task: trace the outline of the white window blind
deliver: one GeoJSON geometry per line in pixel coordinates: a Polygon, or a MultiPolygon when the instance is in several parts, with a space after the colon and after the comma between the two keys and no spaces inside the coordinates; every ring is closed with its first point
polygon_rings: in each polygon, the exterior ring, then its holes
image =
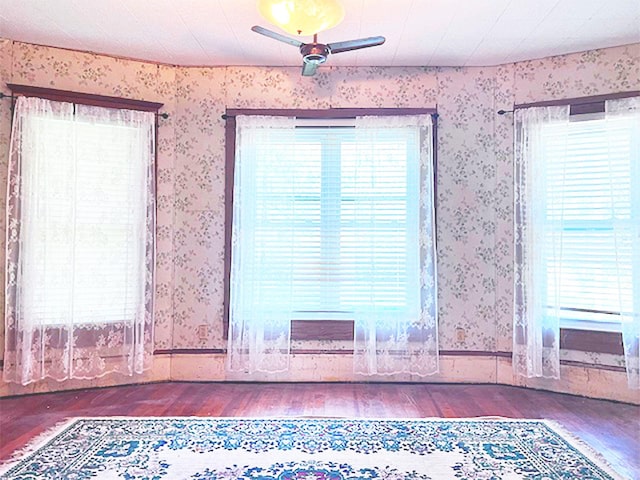
{"type": "Polygon", "coordinates": [[[87,119],[83,115],[83,106],[79,106],[75,114],[63,120],[48,116],[28,117],[26,129],[39,139],[22,163],[22,208],[25,213],[21,233],[22,304],[25,320],[33,325],[57,325],[91,323],[130,322],[139,315],[140,306],[145,304],[145,278],[147,195],[148,126],[141,128],[110,122],[107,116],[97,121],[91,113],[87,119]]]}
{"type": "Polygon", "coordinates": [[[243,193],[241,199],[244,211],[253,211],[252,226],[245,223],[239,239],[241,253],[248,262],[255,260],[256,267],[243,268],[241,288],[253,288],[271,305],[283,301],[291,304],[292,319],[353,319],[353,311],[370,308],[374,299],[376,308],[402,312],[417,305],[420,266],[418,248],[419,172],[418,153],[420,139],[417,129],[389,128],[378,133],[374,143],[359,144],[353,127],[302,126],[294,129],[268,129],[256,133],[251,147],[254,160],[250,169],[243,172],[243,193]]]}
{"type": "Polygon", "coordinates": [[[640,222],[640,176],[638,160],[639,145],[633,119],[627,115],[604,119],[603,115],[598,118],[574,117],[572,122],[562,124],[550,123],[544,129],[544,155],[549,159],[545,170],[546,206],[545,217],[547,237],[545,241],[549,308],[559,309],[564,326],[619,329],[621,305],[631,305],[633,274],[633,245],[637,227],[640,222]]]}

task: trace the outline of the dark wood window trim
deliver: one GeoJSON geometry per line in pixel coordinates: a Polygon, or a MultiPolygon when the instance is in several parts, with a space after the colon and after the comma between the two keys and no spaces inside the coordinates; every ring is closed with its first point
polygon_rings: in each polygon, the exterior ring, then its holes
{"type": "MultiPolygon", "coordinates": [[[[508,351],[486,351],[464,350],[440,350],[438,354],[442,357],[479,357],[511,360],[512,356],[512,352],[508,351]]],[[[160,349],[154,351],[154,355],[226,355],[227,351],[223,348],[216,349],[160,349]]],[[[567,360],[560,360],[561,366],[570,366],[589,369],[594,369],[624,373],[626,370],[624,366],[609,365],[567,360]]],[[[311,349],[297,348],[291,350],[291,355],[353,355],[353,349],[311,349]]],[[[3,366],[0,359],[0,367],[3,366]]]]}
{"type": "MultiPolygon", "coordinates": [[[[228,338],[229,317],[231,257],[231,230],[233,211],[233,192],[236,140],[236,124],[235,117],[239,115],[251,115],[284,116],[309,119],[335,119],[354,118],[358,116],[425,115],[431,115],[433,119],[434,179],[437,179],[437,108],[336,108],[334,109],[227,109],[223,117],[226,121],[225,130],[225,232],[223,333],[224,339],[228,338]]],[[[291,335],[291,340],[353,340],[353,322],[348,321],[298,320],[292,320],[291,335]]],[[[434,184],[434,198],[438,197],[434,184]]]]}
{"type": "Polygon", "coordinates": [[[640,91],[630,91],[628,92],[618,92],[609,94],[554,100],[534,102],[514,105],[514,109],[519,109],[535,107],[570,105],[570,115],[589,113],[604,112],[604,105],[605,101],[610,100],[635,97],[640,96],[640,91]]]}
{"type": "Polygon", "coordinates": [[[360,116],[385,116],[408,115],[437,115],[437,108],[331,108],[329,109],[227,109],[222,118],[229,119],[239,115],[250,115],[283,116],[310,119],[327,119],[354,118],[360,116]]]}
{"type": "Polygon", "coordinates": [[[118,109],[125,109],[141,111],[157,112],[163,105],[163,103],[151,102],[141,100],[99,95],[47,88],[15,84],[7,84],[12,93],[12,96],[22,96],[37,97],[55,101],[87,105],[118,109]]]}

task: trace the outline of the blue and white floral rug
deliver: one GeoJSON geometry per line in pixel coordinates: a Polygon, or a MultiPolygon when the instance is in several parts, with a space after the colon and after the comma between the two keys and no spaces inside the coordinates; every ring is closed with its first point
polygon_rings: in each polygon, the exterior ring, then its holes
{"type": "Polygon", "coordinates": [[[250,419],[226,418],[114,418],[75,418],[39,440],[0,470],[3,479],[83,479],[316,480],[406,479],[461,480],[617,480],[622,479],[584,445],[573,439],[553,423],[537,420],[482,419],[414,419],[392,420],[354,419],[250,419]]]}

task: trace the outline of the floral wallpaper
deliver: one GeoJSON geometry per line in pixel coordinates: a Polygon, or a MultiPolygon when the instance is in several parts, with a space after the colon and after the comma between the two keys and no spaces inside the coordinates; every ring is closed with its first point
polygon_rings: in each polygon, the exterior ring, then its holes
{"type": "MultiPolygon", "coordinates": [[[[158,118],[158,220],[156,349],[225,349],[222,332],[224,252],[224,191],[225,177],[223,112],[228,108],[434,107],[438,109],[438,148],[437,213],[440,331],[440,348],[447,350],[506,352],[511,351],[513,231],[512,212],[513,127],[511,115],[497,116],[498,109],[512,110],[512,104],[640,89],[640,44],[490,67],[440,68],[400,67],[322,67],[315,77],[300,77],[300,68],[242,67],[187,68],[167,66],[0,40],[0,90],[5,91],[8,82],[163,102],[168,119],[158,118]]],[[[589,363],[620,364],[620,357],[566,352],[565,358],[589,363]]],[[[7,103],[0,103],[0,150],[7,152],[10,124],[7,103]]],[[[305,348],[344,349],[349,345],[327,342],[300,342],[295,345],[305,348]]],[[[0,188],[5,189],[6,155],[0,156],[0,188]]]]}
{"type": "Polygon", "coordinates": [[[623,91],[632,91],[640,89],[640,45],[635,44],[626,46],[607,49],[595,50],[574,54],[515,63],[514,98],[516,103],[527,103],[537,101],[595,95],[623,91]]]}
{"type": "Polygon", "coordinates": [[[224,112],[225,92],[224,69],[216,68],[184,69],[179,67],[176,71],[176,94],[179,99],[175,118],[176,128],[176,158],[174,186],[174,291],[172,348],[222,348],[223,277],[224,269],[224,122],[221,117],[224,112]],[[206,331],[202,332],[201,326],[205,326],[206,331]]]}
{"type": "Polygon", "coordinates": [[[498,66],[496,70],[493,112],[493,132],[494,142],[493,146],[496,165],[496,177],[494,197],[495,232],[494,257],[496,288],[495,304],[496,318],[496,351],[507,352],[511,351],[512,337],[513,292],[512,284],[513,252],[513,187],[512,183],[513,163],[513,119],[511,115],[497,115],[498,110],[511,110],[515,101],[513,96],[514,86],[514,64],[498,66]]]}
{"type": "Polygon", "coordinates": [[[438,155],[437,178],[437,231],[439,303],[440,348],[446,350],[470,350],[495,351],[495,296],[496,288],[494,258],[495,228],[494,197],[496,170],[493,148],[493,98],[495,78],[495,68],[458,68],[439,70],[437,74],[438,88],[438,155]],[[457,338],[456,329],[463,329],[466,333],[464,342],[457,338]]]}
{"type": "MultiPolygon", "coordinates": [[[[5,230],[6,218],[4,214],[6,207],[7,177],[7,172],[9,143],[11,127],[11,102],[10,98],[6,97],[0,100],[0,213],[0,253],[0,277],[4,279],[5,245],[5,230]]],[[[9,40],[0,39],[0,92],[6,95],[10,95],[10,91],[5,83],[10,83],[12,66],[12,44],[9,40]]],[[[0,359],[4,351],[4,288],[0,288],[0,312],[2,321],[0,321],[0,359]]]]}
{"type": "MultiPolygon", "coordinates": [[[[157,184],[158,191],[157,234],[156,319],[155,341],[159,348],[169,348],[171,344],[173,283],[173,230],[175,141],[174,124],[176,99],[175,82],[176,69],[171,67],[74,51],[58,49],[2,40],[0,52],[0,75],[3,81],[0,88],[5,88],[5,83],[29,85],[105,95],[133,98],[164,103],[163,112],[169,113],[168,119],[159,119],[158,137],[157,184]]],[[[0,158],[0,187],[5,191],[8,145],[10,132],[8,112],[9,100],[4,100],[0,113],[0,146],[5,153],[0,158]]],[[[1,215],[3,228],[5,217],[1,215]]],[[[4,192],[0,197],[4,203],[4,192]]]]}

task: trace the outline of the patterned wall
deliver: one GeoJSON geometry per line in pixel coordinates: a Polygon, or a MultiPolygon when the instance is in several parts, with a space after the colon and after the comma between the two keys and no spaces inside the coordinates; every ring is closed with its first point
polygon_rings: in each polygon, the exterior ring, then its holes
{"type": "MultiPolygon", "coordinates": [[[[174,129],[175,109],[175,68],[148,63],[126,60],[86,53],[44,47],[2,40],[0,44],[0,89],[7,92],[6,83],[30,85],[97,94],[132,98],[165,103],[163,110],[171,115],[166,121],[162,119],[158,133],[158,212],[157,277],[156,342],[161,345],[171,345],[173,273],[173,236],[175,137],[174,129]]],[[[8,140],[10,133],[9,100],[4,100],[0,104],[0,148],[2,152],[0,172],[0,201],[4,212],[8,147],[8,140]]],[[[0,250],[4,254],[4,234],[1,234],[2,246],[0,250]]],[[[4,232],[5,215],[1,215],[2,228],[4,232]]]]}
{"type": "MultiPolygon", "coordinates": [[[[431,107],[438,107],[438,227],[441,348],[449,350],[509,351],[511,347],[512,195],[512,117],[495,115],[499,108],[510,109],[514,102],[519,103],[640,89],[640,44],[485,68],[390,68],[322,67],[316,77],[301,78],[298,68],[239,67],[177,68],[0,40],[0,90],[9,82],[163,102],[170,118],[160,120],[158,174],[158,266],[156,348],[223,348],[222,327],[224,218],[224,122],[220,116],[228,108],[431,107]],[[456,328],[466,329],[466,341],[457,341],[456,328]]],[[[565,357],[597,363],[621,364],[619,357],[565,352],[565,357]]],[[[6,152],[9,133],[8,104],[0,106],[0,148],[6,152]]],[[[311,348],[344,348],[344,344],[324,343],[304,343],[311,348]]],[[[0,183],[5,189],[6,153],[0,158],[0,183]]]]}
{"type": "Polygon", "coordinates": [[[494,351],[496,344],[495,296],[496,292],[494,257],[495,229],[494,195],[496,174],[495,157],[493,150],[493,99],[496,68],[457,68],[438,70],[438,158],[437,209],[440,348],[448,350],[471,350],[494,351]],[[457,327],[466,330],[466,342],[457,341],[455,333],[457,327]]]}
{"type": "MultiPolygon", "coordinates": [[[[0,216],[0,278],[4,278],[5,246],[5,231],[6,217],[4,213],[6,209],[7,173],[7,163],[11,125],[11,120],[10,99],[6,97],[0,101],[0,216]]],[[[9,40],[0,39],[0,90],[3,94],[10,95],[10,91],[5,83],[10,83],[12,67],[12,44],[9,40]]],[[[4,353],[4,289],[0,287],[0,353],[4,353]]]]}

